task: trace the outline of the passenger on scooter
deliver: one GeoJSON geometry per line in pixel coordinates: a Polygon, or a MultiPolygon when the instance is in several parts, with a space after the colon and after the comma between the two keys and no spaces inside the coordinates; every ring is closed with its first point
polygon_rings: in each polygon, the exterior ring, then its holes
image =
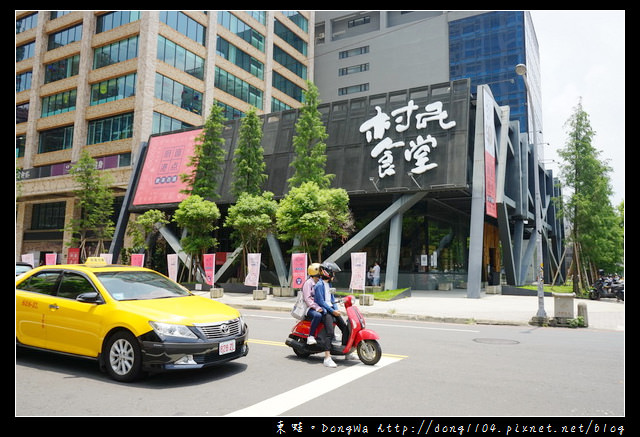
{"type": "Polygon", "coordinates": [[[325,359],[324,364],[329,367],[335,367],[335,364],[331,358],[330,353],[331,344],[334,337],[334,321],[342,332],[342,341],[345,345],[348,338],[348,328],[339,310],[334,296],[330,291],[330,282],[335,279],[334,270],[338,267],[327,263],[323,263],[320,269],[322,281],[318,281],[314,288],[314,297],[317,304],[324,309],[325,316],[324,323],[325,331],[327,339],[326,344],[325,359]]]}
{"type": "Polygon", "coordinates": [[[314,335],[319,324],[322,319],[324,310],[315,302],[314,293],[314,287],[319,280],[321,275],[319,263],[312,263],[307,270],[309,277],[302,287],[303,298],[308,308],[307,312],[307,316],[311,317],[310,335],[307,340],[307,344],[312,345],[317,344],[314,335]]]}

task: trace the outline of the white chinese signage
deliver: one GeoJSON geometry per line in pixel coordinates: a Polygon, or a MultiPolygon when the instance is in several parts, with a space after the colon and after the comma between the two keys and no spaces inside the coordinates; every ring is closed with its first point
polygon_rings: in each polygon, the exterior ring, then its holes
{"type": "Polygon", "coordinates": [[[446,130],[450,129],[456,125],[456,121],[445,121],[448,117],[448,112],[443,109],[443,103],[438,101],[427,104],[424,108],[424,112],[420,112],[419,106],[415,104],[412,99],[406,105],[392,111],[390,116],[383,112],[379,106],[375,107],[377,114],[360,125],[359,131],[365,134],[367,142],[375,144],[370,153],[372,158],[377,159],[378,165],[378,174],[380,178],[395,175],[396,173],[392,150],[396,148],[404,149],[403,158],[408,162],[413,162],[412,174],[421,174],[438,166],[438,163],[430,161],[429,155],[433,149],[437,147],[437,139],[428,133],[428,122],[438,122],[440,127],[446,130]],[[415,119],[416,129],[425,131],[406,145],[404,139],[397,140],[392,137],[393,132],[401,133],[407,130],[415,119]],[[391,121],[392,117],[395,124],[393,130],[391,121]]]}

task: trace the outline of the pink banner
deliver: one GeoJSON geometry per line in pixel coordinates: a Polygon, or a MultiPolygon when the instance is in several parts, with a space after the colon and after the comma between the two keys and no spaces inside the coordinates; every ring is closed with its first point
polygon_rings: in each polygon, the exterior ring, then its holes
{"type": "Polygon", "coordinates": [[[45,256],[45,264],[48,265],[55,265],[57,262],[57,254],[55,253],[46,253],[45,256]]]}
{"type": "Polygon", "coordinates": [[[351,253],[351,269],[352,271],[351,276],[350,289],[355,290],[365,290],[366,268],[366,251],[361,253],[351,253]]]}
{"type": "Polygon", "coordinates": [[[173,280],[173,281],[177,281],[178,263],[178,255],[176,254],[167,254],[167,260],[168,272],[169,278],[173,280]]]}
{"type": "Polygon", "coordinates": [[[144,261],[145,255],[143,254],[131,254],[131,260],[130,264],[133,266],[143,267],[144,265],[144,261]]]}
{"type": "Polygon", "coordinates": [[[203,263],[206,281],[208,285],[213,285],[214,280],[215,268],[215,262],[216,254],[203,254],[203,263]]]}
{"type": "Polygon", "coordinates": [[[307,277],[307,253],[293,253],[292,256],[291,267],[292,265],[292,274],[291,287],[297,289],[301,289],[307,277]]]}
{"type": "Polygon", "coordinates": [[[69,248],[68,250],[67,259],[67,263],[70,264],[77,264],[79,263],[80,255],[80,249],[78,248],[69,248]]]}
{"type": "Polygon", "coordinates": [[[244,285],[258,287],[259,280],[261,253],[249,253],[247,256],[247,267],[248,273],[244,281],[244,285]]]}

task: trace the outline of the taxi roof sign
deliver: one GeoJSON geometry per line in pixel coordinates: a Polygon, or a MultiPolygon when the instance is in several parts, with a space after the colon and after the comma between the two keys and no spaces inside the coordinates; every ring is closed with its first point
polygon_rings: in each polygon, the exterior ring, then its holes
{"type": "Polygon", "coordinates": [[[102,257],[88,257],[85,262],[85,265],[88,266],[94,267],[105,266],[107,265],[106,260],[102,257]]]}

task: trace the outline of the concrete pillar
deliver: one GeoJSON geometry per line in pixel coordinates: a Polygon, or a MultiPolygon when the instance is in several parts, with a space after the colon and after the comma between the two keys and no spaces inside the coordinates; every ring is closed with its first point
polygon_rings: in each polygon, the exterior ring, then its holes
{"type": "Polygon", "coordinates": [[[387,263],[385,273],[385,290],[392,290],[397,288],[398,280],[399,260],[400,256],[403,213],[398,213],[391,218],[390,224],[389,239],[387,255],[387,263]]]}

